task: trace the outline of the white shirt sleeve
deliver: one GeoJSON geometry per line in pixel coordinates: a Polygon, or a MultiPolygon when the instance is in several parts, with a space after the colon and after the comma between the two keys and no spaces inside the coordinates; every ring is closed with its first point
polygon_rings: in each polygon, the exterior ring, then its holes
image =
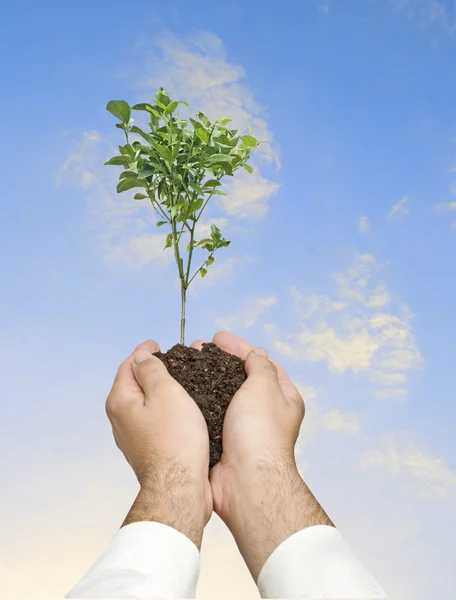
{"type": "Polygon", "coordinates": [[[298,531],[282,542],[268,558],[260,573],[257,584],[262,598],[303,598],[341,600],[368,600],[388,597],[379,585],[354,555],[338,530],[332,526],[318,525],[298,531]]]}
{"type": "Polygon", "coordinates": [[[136,522],[125,526],[115,534],[106,550],[76,586],[64,598],[119,599],[134,599],[147,600],[156,599],[195,598],[196,590],[200,569],[200,552],[193,542],[186,536],[174,528],[158,522],[136,522]]]}

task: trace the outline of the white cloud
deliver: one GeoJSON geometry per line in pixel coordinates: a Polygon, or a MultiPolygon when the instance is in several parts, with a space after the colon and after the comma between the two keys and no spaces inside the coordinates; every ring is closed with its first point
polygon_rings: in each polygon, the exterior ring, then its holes
{"type": "Polygon", "coordinates": [[[211,219],[206,220],[200,219],[196,225],[195,230],[195,239],[199,240],[211,236],[211,225],[217,226],[222,232],[223,237],[226,237],[223,230],[227,223],[228,222],[226,218],[215,218],[211,219]]]}
{"type": "MultiPolygon", "coordinates": [[[[215,35],[206,32],[187,44],[171,36],[159,38],[158,43],[159,52],[155,52],[147,73],[140,78],[147,87],[165,87],[176,97],[187,100],[192,104],[191,112],[202,110],[212,119],[225,115],[232,119],[234,127],[246,131],[250,123],[258,137],[265,142],[258,147],[254,161],[255,167],[252,176],[243,170],[236,173],[235,177],[227,179],[225,190],[229,196],[218,197],[218,206],[230,216],[242,219],[259,219],[268,212],[268,200],[279,190],[279,185],[265,178],[260,172],[260,162],[272,162],[279,168],[279,157],[269,127],[246,82],[243,67],[228,63],[222,41],[215,35]]],[[[103,166],[106,160],[117,153],[115,145],[97,131],[84,132],[80,141],[64,162],[56,177],[57,187],[65,180],[75,184],[84,191],[92,225],[98,230],[103,259],[110,263],[120,261],[129,267],[139,268],[149,265],[164,265],[174,259],[172,252],[163,251],[166,226],[155,231],[156,213],[149,202],[132,200],[135,190],[117,195],[116,190],[119,168],[103,166]]],[[[232,261],[217,264],[204,280],[212,282],[232,271],[234,265],[232,261]]],[[[208,230],[208,223],[198,223],[198,235],[208,230]]],[[[227,225],[227,218],[214,218],[211,223],[227,225]]],[[[217,205],[215,199],[205,211],[217,205]]],[[[183,243],[188,243],[184,232],[183,243]]]]}
{"type": "Polygon", "coordinates": [[[371,230],[371,226],[369,218],[366,216],[362,216],[359,220],[358,225],[358,229],[360,233],[367,233],[371,230]]]}
{"type": "MultiPolygon", "coordinates": [[[[189,295],[195,295],[199,294],[200,290],[207,285],[212,285],[220,281],[227,282],[232,279],[236,271],[254,260],[252,256],[248,255],[239,256],[227,258],[218,258],[215,253],[215,262],[207,268],[207,273],[203,279],[199,274],[193,279],[188,291],[189,295]]],[[[202,258],[198,264],[197,260],[191,270],[192,275],[202,265],[204,258],[202,258]]],[[[178,280],[175,285],[180,285],[178,280]]]]}
{"type": "Polygon", "coordinates": [[[434,209],[440,212],[449,212],[456,211],[456,201],[448,201],[450,202],[446,202],[435,205],[434,209]]]}
{"type": "Polygon", "coordinates": [[[408,200],[408,196],[404,196],[404,197],[400,199],[398,203],[394,205],[387,216],[388,219],[398,218],[399,216],[409,214],[408,200]]]}
{"type": "Polygon", "coordinates": [[[282,332],[278,327],[273,328],[269,325],[268,332],[277,351],[293,359],[315,362],[324,361],[333,373],[340,374],[350,371],[363,374],[374,383],[397,388],[406,381],[408,372],[420,364],[421,358],[412,329],[413,315],[405,303],[393,299],[384,284],[375,282],[380,266],[371,254],[358,255],[349,269],[333,276],[337,286],[334,294],[330,296],[311,292],[300,292],[294,285],[291,289],[291,296],[296,319],[295,331],[291,333],[282,332]]]}
{"type": "Polygon", "coordinates": [[[202,33],[186,42],[172,35],[161,37],[156,42],[156,48],[151,52],[152,64],[151,74],[141,79],[144,84],[155,89],[164,86],[175,98],[189,101],[192,112],[201,110],[212,120],[223,115],[231,119],[234,127],[242,131],[246,131],[250,123],[257,138],[265,142],[256,151],[257,156],[269,162],[273,161],[279,167],[279,156],[273,142],[273,136],[265,119],[262,115],[262,109],[254,99],[253,94],[245,80],[246,76],[243,67],[228,62],[226,52],[222,41],[217,35],[208,32],[202,33]]]}
{"type": "Polygon", "coordinates": [[[347,435],[353,435],[359,432],[361,427],[361,422],[358,413],[354,411],[344,411],[334,408],[327,410],[321,409],[317,400],[317,391],[313,386],[300,382],[296,382],[296,386],[304,400],[306,413],[303,425],[303,443],[306,444],[316,435],[322,432],[329,433],[337,433],[347,435]]]}
{"type": "Polygon", "coordinates": [[[268,211],[268,200],[278,192],[280,186],[262,176],[256,168],[251,175],[244,171],[237,172],[232,180],[226,188],[227,196],[220,196],[218,200],[221,206],[228,214],[241,219],[258,219],[263,217],[268,211]]]}
{"type": "Polygon", "coordinates": [[[123,264],[131,268],[141,268],[147,265],[166,265],[175,258],[169,249],[164,250],[166,234],[154,228],[157,220],[155,211],[147,200],[135,201],[133,197],[137,190],[128,191],[121,194],[116,194],[116,186],[118,182],[119,168],[104,165],[107,159],[116,154],[115,146],[97,131],[83,132],[80,140],[65,161],[56,178],[57,188],[64,182],[69,182],[83,189],[91,226],[97,230],[102,258],[107,263],[123,264]]]}
{"type": "Polygon", "coordinates": [[[404,399],[408,396],[408,391],[406,388],[402,388],[387,388],[376,390],[374,393],[375,397],[382,400],[400,399],[404,399]]]}
{"type": "Polygon", "coordinates": [[[323,3],[319,5],[318,8],[321,13],[326,16],[328,15],[330,11],[330,7],[328,3],[323,3]]]}
{"type": "MultiPolygon", "coordinates": [[[[450,202],[446,202],[435,205],[434,208],[437,211],[443,213],[452,213],[450,212],[456,211],[456,201],[448,201],[450,202]]],[[[451,225],[452,229],[456,229],[456,221],[453,221],[451,225]]],[[[453,186],[455,182],[454,181],[453,186]]]]}
{"type": "Polygon", "coordinates": [[[368,450],[362,454],[359,461],[361,468],[366,469],[382,468],[393,475],[400,481],[416,490],[421,497],[447,498],[456,495],[456,473],[447,466],[443,458],[437,457],[426,451],[420,449],[403,435],[396,436],[387,435],[380,439],[380,448],[368,450]]]}
{"type": "Polygon", "coordinates": [[[190,112],[202,111],[212,120],[224,115],[232,119],[232,127],[246,132],[250,123],[258,139],[265,142],[258,147],[252,157],[254,172],[250,175],[244,170],[237,172],[234,178],[227,178],[223,189],[229,196],[218,198],[219,204],[229,215],[243,219],[257,219],[263,217],[268,210],[268,200],[278,192],[279,185],[265,178],[260,172],[260,162],[273,162],[278,169],[280,165],[278,150],[274,147],[273,136],[266,121],[262,116],[262,109],[254,100],[252,92],[245,80],[245,73],[242,67],[228,62],[222,39],[211,33],[204,33],[186,43],[172,36],[163,37],[157,40],[158,56],[154,59],[152,75],[142,79],[144,84],[155,89],[162,86],[175,98],[187,100],[191,104],[190,112]]]}
{"type": "Polygon", "coordinates": [[[241,310],[232,315],[216,318],[216,324],[224,330],[230,331],[234,328],[248,328],[253,326],[258,320],[269,308],[277,303],[278,299],[273,296],[267,296],[249,301],[241,310]]]}
{"type": "Polygon", "coordinates": [[[456,9],[455,5],[443,0],[391,0],[393,6],[398,12],[402,12],[406,16],[417,23],[421,27],[428,27],[437,25],[445,29],[450,32],[454,32],[456,24],[456,9]]]}
{"type": "Polygon", "coordinates": [[[317,390],[312,386],[302,382],[294,382],[304,401],[305,407],[305,416],[296,445],[295,454],[297,455],[316,437],[323,433],[327,434],[354,435],[360,432],[361,426],[360,418],[357,412],[353,411],[344,411],[334,408],[327,410],[322,410],[317,399],[317,390]]]}

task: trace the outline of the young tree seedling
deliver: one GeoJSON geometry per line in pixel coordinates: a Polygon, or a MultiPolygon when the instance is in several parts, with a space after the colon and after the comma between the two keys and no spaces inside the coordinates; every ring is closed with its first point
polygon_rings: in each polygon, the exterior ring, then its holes
{"type": "Polygon", "coordinates": [[[210,199],[216,195],[227,195],[220,189],[224,176],[232,176],[240,167],[252,174],[252,168],[248,163],[252,152],[261,142],[257,141],[249,125],[249,134],[242,135],[236,130],[227,128],[231,119],[221,117],[213,123],[201,112],[188,120],[180,119],[176,112],[180,103],[189,106],[186,102],[172,100],[164,89],[160,88],[155,95],[154,103],[141,103],[130,107],[125,100],[112,100],[107,105],[106,109],[121,121],[115,126],[125,132],[126,144],[118,146],[119,153],[104,164],[122,166],[124,170],[119,177],[117,192],[121,193],[134,188],[141,188],[135,195],[135,200],[149,200],[159,218],[156,227],[168,226],[169,231],[164,249],[172,248],[178,269],[181,292],[181,314],[180,343],[184,346],[186,313],[186,294],[191,283],[198,274],[203,278],[214,261],[215,251],[230,244],[216,225],[211,224],[211,237],[195,240],[195,228],[210,199]],[[149,131],[144,131],[135,125],[130,110],[143,111],[147,114],[149,131]],[[197,247],[209,253],[200,267],[191,273],[192,258],[197,247]],[[186,248],[187,256],[184,264],[181,242],[184,233],[188,242],[186,248]],[[140,137],[131,142],[131,134],[135,134],[140,137]]]}

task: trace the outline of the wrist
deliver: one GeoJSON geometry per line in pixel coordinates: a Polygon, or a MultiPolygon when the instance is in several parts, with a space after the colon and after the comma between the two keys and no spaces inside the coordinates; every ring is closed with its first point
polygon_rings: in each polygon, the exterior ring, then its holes
{"type": "Polygon", "coordinates": [[[254,472],[244,475],[234,487],[236,502],[231,504],[229,514],[225,520],[256,583],[263,566],[268,558],[277,547],[290,536],[303,529],[315,525],[333,525],[333,524],[300,475],[295,464],[285,461],[258,465],[254,472]]]}
{"type": "Polygon", "coordinates": [[[141,478],[140,490],[128,514],[123,523],[122,527],[134,522],[147,521],[159,522],[174,528],[188,537],[200,550],[204,528],[208,520],[205,510],[205,488],[181,469],[173,468],[162,474],[148,474],[141,478]]]}

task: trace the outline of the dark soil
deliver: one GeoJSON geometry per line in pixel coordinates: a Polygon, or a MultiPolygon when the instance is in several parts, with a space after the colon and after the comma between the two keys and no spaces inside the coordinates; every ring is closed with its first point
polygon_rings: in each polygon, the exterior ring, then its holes
{"type": "Polygon", "coordinates": [[[154,354],[163,361],[171,375],[179,382],[198,405],[205,419],[208,428],[210,444],[210,469],[220,460],[222,452],[222,431],[225,414],[231,400],[235,393],[246,379],[243,360],[222,350],[213,343],[204,343],[201,351],[196,349],[177,344],[165,353],[159,352],[154,354]]]}

